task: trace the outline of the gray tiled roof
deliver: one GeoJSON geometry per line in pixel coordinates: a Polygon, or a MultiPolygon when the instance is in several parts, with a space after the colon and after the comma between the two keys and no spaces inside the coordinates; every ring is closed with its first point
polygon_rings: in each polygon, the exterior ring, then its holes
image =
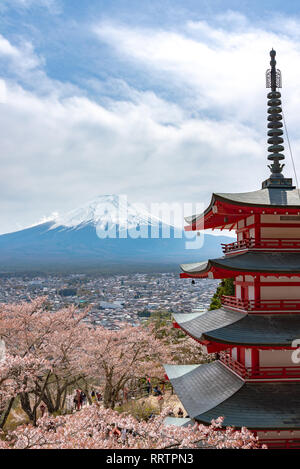
{"type": "MultiPolygon", "coordinates": [[[[176,393],[190,418],[194,419],[207,424],[219,416],[225,416],[224,426],[234,426],[238,428],[244,426],[255,429],[300,429],[300,382],[292,382],[246,383],[219,362],[219,360],[208,364],[195,366],[191,371],[173,373],[174,378],[168,375],[176,393]]],[[[173,370],[182,368],[181,366],[173,365],[173,370]]]]}
{"type": "MultiPolygon", "coordinates": [[[[225,343],[247,345],[276,346],[290,346],[293,340],[300,337],[300,316],[296,314],[277,314],[275,315],[245,315],[241,320],[224,327],[208,331],[203,334],[205,339],[212,340],[219,342],[225,343]]],[[[197,337],[191,333],[196,339],[197,337]]]]}
{"type": "Polygon", "coordinates": [[[207,332],[227,326],[241,320],[245,317],[245,314],[220,308],[215,310],[205,312],[204,314],[196,313],[192,315],[186,314],[172,314],[175,320],[185,331],[191,335],[196,338],[200,338],[203,333],[207,332]],[[193,316],[190,318],[188,317],[193,316]]]}
{"type": "Polygon", "coordinates": [[[203,262],[199,262],[187,264],[181,264],[181,266],[180,266],[183,271],[187,273],[194,273],[206,271],[209,266],[208,265],[209,261],[205,261],[203,262]]]}
{"type": "Polygon", "coordinates": [[[282,252],[263,252],[251,251],[245,253],[227,256],[215,259],[211,259],[206,262],[187,264],[182,264],[181,269],[186,273],[194,274],[207,272],[213,266],[229,270],[242,271],[247,271],[266,272],[273,273],[277,272],[288,273],[300,272],[300,253],[282,252]]]}
{"type": "Polygon", "coordinates": [[[222,416],[225,416],[224,426],[234,426],[238,428],[244,426],[250,429],[269,429],[273,428],[280,429],[300,429],[300,383],[279,382],[275,383],[246,383],[240,390],[217,406],[207,411],[196,416],[195,419],[204,423],[210,423],[212,419],[222,416]]]}
{"type": "Polygon", "coordinates": [[[220,198],[229,201],[250,205],[258,205],[263,206],[268,205],[282,207],[286,207],[290,206],[295,207],[300,207],[300,191],[297,189],[285,189],[275,188],[267,189],[263,189],[255,191],[242,193],[218,193],[214,194],[215,198],[220,198]]]}
{"type": "Polygon", "coordinates": [[[193,371],[201,366],[202,365],[197,364],[195,365],[179,365],[181,366],[175,365],[164,365],[165,370],[167,375],[170,380],[179,378],[193,371]]]}
{"type": "Polygon", "coordinates": [[[231,344],[254,345],[263,345],[268,346],[272,345],[283,346],[290,346],[292,341],[300,336],[300,315],[290,314],[262,315],[264,314],[253,315],[227,310],[225,307],[220,309],[209,311],[203,314],[199,313],[189,315],[179,314],[173,314],[174,318],[183,330],[196,339],[204,339],[231,344]]]}
{"type": "Polygon", "coordinates": [[[190,425],[194,425],[195,423],[192,419],[188,418],[182,418],[170,417],[166,417],[164,421],[164,425],[173,425],[181,427],[185,427],[190,425]]]}
{"type": "Polygon", "coordinates": [[[269,206],[282,208],[286,207],[295,208],[300,208],[300,191],[296,189],[270,188],[272,189],[265,188],[260,190],[242,193],[214,193],[209,206],[203,214],[198,214],[185,218],[189,224],[196,221],[209,212],[217,199],[225,202],[232,202],[239,205],[260,206],[269,206]]]}
{"type": "Polygon", "coordinates": [[[175,390],[190,418],[203,413],[215,407],[231,396],[243,386],[243,380],[234,374],[218,361],[207,364],[199,365],[191,371],[183,374],[179,372],[172,374],[172,369],[180,369],[182,365],[173,365],[165,366],[166,372],[175,390]]]}
{"type": "Polygon", "coordinates": [[[207,311],[200,312],[188,313],[174,313],[173,316],[175,320],[178,324],[183,324],[192,321],[192,320],[204,315],[205,313],[206,315],[207,311]]]}

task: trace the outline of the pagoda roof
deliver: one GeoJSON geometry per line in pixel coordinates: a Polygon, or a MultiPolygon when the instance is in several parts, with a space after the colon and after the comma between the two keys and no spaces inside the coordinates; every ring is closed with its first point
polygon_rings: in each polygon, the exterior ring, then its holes
{"type": "Polygon", "coordinates": [[[191,370],[184,371],[181,365],[166,365],[165,370],[177,394],[190,418],[206,424],[221,416],[225,416],[223,426],[233,426],[239,428],[245,426],[250,429],[300,429],[300,382],[283,382],[253,383],[245,382],[220,362],[216,361],[211,363],[197,366],[191,370]]]}
{"type": "Polygon", "coordinates": [[[213,408],[230,397],[242,387],[244,383],[242,379],[233,373],[220,362],[216,361],[209,364],[199,365],[194,365],[192,369],[188,368],[187,365],[165,365],[164,367],[167,375],[190,418],[194,418],[198,414],[203,413],[213,408]]]}
{"type": "Polygon", "coordinates": [[[300,273],[300,253],[290,252],[270,252],[251,251],[209,260],[204,262],[188,264],[182,264],[181,268],[187,277],[208,277],[210,272],[212,278],[218,278],[233,277],[237,275],[241,272],[254,273],[259,272],[269,274],[287,274],[300,273]]]}
{"type": "Polygon", "coordinates": [[[215,228],[219,227],[228,228],[246,215],[257,213],[262,213],[264,208],[266,213],[273,213],[277,209],[278,213],[284,213],[289,210],[292,213],[300,209],[300,193],[299,189],[289,188],[276,188],[266,188],[255,191],[242,193],[213,193],[210,204],[203,213],[184,218],[188,224],[187,230],[192,229],[215,228]]]}
{"type": "Polygon", "coordinates": [[[239,321],[244,317],[245,317],[245,313],[240,313],[242,312],[228,310],[224,308],[212,310],[203,313],[179,314],[173,314],[173,317],[177,324],[185,331],[196,339],[200,339],[203,333],[207,332],[227,326],[239,321]]]}
{"type": "Polygon", "coordinates": [[[164,421],[164,425],[168,426],[169,425],[173,425],[179,427],[185,427],[191,425],[193,426],[195,423],[192,419],[188,418],[169,417],[166,417],[164,421]]]}
{"type": "Polygon", "coordinates": [[[242,193],[221,193],[215,194],[216,198],[223,200],[227,202],[232,202],[237,203],[240,205],[261,206],[284,207],[300,208],[300,191],[296,189],[266,188],[255,191],[242,193]]]}
{"type": "Polygon", "coordinates": [[[220,309],[209,311],[203,314],[200,313],[192,318],[190,318],[188,313],[186,319],[183,318],[184,314],[173,315],[176,322],[185,332],[197,340],[206,340],[228,344],[248,346],[255,346],[259,345],[265,347],[273,346],[282,347],[291,347],[292,341],[300,336],[300,315],[296,314],[256,315],[226,310],[226,308],[220,308],[220,309]]]}
{"type": "Polygon", "coordinates": [[[237,428],[246,427],[249,429],[300,429],[300,383],[278,382],[268,383],[245,383],[243,387],[235,394],[230,398],[214,408],[204,413],[195,416],[195,420],[208,424],[211,420],[220,416],[225,416],[222,426],[233,426],[237,428]]]}

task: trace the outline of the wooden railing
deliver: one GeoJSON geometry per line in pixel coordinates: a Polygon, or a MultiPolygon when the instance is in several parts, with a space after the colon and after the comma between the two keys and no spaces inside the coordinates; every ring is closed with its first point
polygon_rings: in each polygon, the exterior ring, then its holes
{"type": "Polygon", "coordinates": [[[221,299],[222,304],[225,306],[248,311],[260,311],[264,312],[273,311],[300,311],[300,299],[283,299],[267,300],[263,299],[259,300],[244,300],[237,298],[233,296],[228,296],[224,295],[221,299]]]}
{"type": "Polygon", "coordinates": [[[229,353],[224,352],[220,352],[220,361],[222,362],[244,379],[300,379],[300,366],[273,367],[261,367],[257,366],[253,367],[246,367],[241,363],[232,359],[229,353]]]}
{"type": "Polygon", "coordinates": [[[268,448],[269,449],[299,449],[300,447],[300,439],[291,439],[293,438],[287,439],[289,438],[283,439],[265,439],[261,436],[259,440],[261,444],[265,444],[268,448]]]}
{"type": "Polygon", "coordinates": [[[235,360],[233,360],[231,356],[226,352],[220,352],[219,357],[220,361],[229,367],[239,375],[244,378],[248,375],[248,372],[246,367],[241,363],[235,360]]]}
{"type": "Polygon", "coordinates": [[[224,253],[229,253],[237,250],[250,249],[265,249],[288,250],[300,250],[300,239],[271,239],[265,238],[258,240],[252,239],[247,239],[227,244],[222,243],[222,248],[224,253]]]}

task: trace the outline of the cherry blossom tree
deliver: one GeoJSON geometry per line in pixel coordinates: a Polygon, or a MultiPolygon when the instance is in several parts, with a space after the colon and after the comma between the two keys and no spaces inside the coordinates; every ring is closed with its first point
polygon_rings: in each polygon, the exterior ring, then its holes
{"type": "Polygon", "coordinates": [[[155,337],[161,341],[164,345],[168,347],[172,355],[174,362],[178,364],[196,364],[207,363],[215,359],[215,354],[207,354],[203,349],[202,345],[193,338],[189,337],[185,332],[178,328],[173,328],[172,314],[165,311],[156,311],[147,322],[147,327],[150,327],[155,337]]]}
{"type": "Polygon", "coordinates": [[[40,374],[45,372],[45,362],[42,360],[38,360],[33,357],[25,357],[13,356],[6,354],[5,358],[0,363],[0,429],[4,424],[6,419],[11,409],[15,395],[25,393],[31,390],[35,386],[35,382],[40,374]]]}
{"type": "Polygon", "coordinates": [[[143,421],[138,421],[130,415],[120,414],[110,409],[105,409],[94,405],[72,415],[62,416],[54,418],[46,416],[38,420],[36,427],[29,425],[20,426],[14,431],[8,433],[4,440],[0,441],[0,448],[5,449],[118,449],[124,448],[141,449],[164,449],[197,448],[202,445],[209,447],[222,448],[249,449],[255,449],[260,447],[258,440],[251,432],[244,428],[239,431],[229,428],[224,431],[220,429],[223,418],[217,419],[209,426],[195,424],[187,427],[177,427],[172,425],[164,426],[164,420],[169,410],[167,410],[159,416],[151,419],[147,422],[143,421]]]}
{"type": "MultiPolygon", "coordinates": [[[[20,367],[23,359],[25,366],[27,360],[43,364],[43,368],[38,374],[20,373],[19,381],[23,379],[21,387],[17,393],[23,410],[35,425],[38,407],[43,400],[51,414],[60,410],[69,387],[85,375],[80,358],[82,354],[82,346],[89,328],[80,322],[86,316],[86,311],[79,314],[74,307],[66,308],[56,312],[45,311],[45,298],[40,298],[30,302],[0,306],[0,338],[5,341],[6,348],[9,355],[20,361],[20,367]]],[[[5,373],[6,359],[0,364],[0,368],[5,373]]],[[[2,418],[2,427],[4,423],[2,418]]]]}
{"type": "Polygon", "coordinates": [[[44,369],[32,381],[27,374],[23,376],[23,388],[18,394],[22,408],[32,422],[36,422],[38,406],[43,402],[51,414],[62,410],[68,393],[76,385],[85,383],[88,391],[88,382],[100,382],[103,387],[104,406],[114,408],[121,391],[133,380],[149,376],[160,378],[164,376],[162,363],[198,363],[203,354],[195,342],[190,339],[172,337],[167,340],[161,338],[153,325],[133,327],[123,323],[118,330],[109,330],[102,327],[93,328],[81,323],[88,311],[78,312],[75,307],[64,308],[56,312],[49,312],[46,307],[46,298],[40,298],[30,302],[0,306],[0,338],[4,340],[8,351],[12,357],[36,360],[44,364],[44,369]]]}
{"type": "Polygon", "coordinates": [[[132,380],[143,378],[147,375],[162,378],[164,374],[162,364],[173,362],[172,351],[162,342],[155,337],[151,329],[142,326],[134,327],[122,323],[119,330],[109,330],[102,327],[97,327],[95,331],[89,335],[89,341],[85,341],[86,357],[86,365],[89,369],[89,374],[102,380],[104,391],[104,407],[114,408],[120,392],[132,380]]]}
{"type": "Polygon", "coordinates": [[[119,394],[131,381],[148,376],[162,378],[164,374],[162,363],[186,363],[187,358],[197,360],[204,355],[199,351],[195,342],[181,337],[165,340],[159,337],[151,325],[134,327],[121,323],[118,330],[108,330],[102,327],[92,327],[82,322],[88,310],[79,313],[75,307],[64,308],[56,312],[49,312],[45,306],[45,297],[30,302],[14,305],[0,305],[0,339],[5,341],[7,355],[0,362],[0,396],[2,404],[0,411],[0,429],[4,424],[16,397],[32,424],[19,426],[12,432],[4,433],[0,439],[0,448],[166,448],[192,448],[204,443],[215,447],[258,448],[257,439],[246,429],[239,431],[229,428],[221,430],[222,419],[217,419],[209,428],[201,425],[187,428],[163,425],[163,421],[168,411],[163,412],[157,417],[139,421],[130,415],[117,413],[113,410],[118,399],[119,394]],[[97,381],[103,386],[104,407],[94,405],[70,415],[52,416],[62,410],[68,393],[84,382],[88,385],[97,381]],[[44,417],[37,419],[37,410],[41,403],[46,405],[47,411],[44,417]]]}

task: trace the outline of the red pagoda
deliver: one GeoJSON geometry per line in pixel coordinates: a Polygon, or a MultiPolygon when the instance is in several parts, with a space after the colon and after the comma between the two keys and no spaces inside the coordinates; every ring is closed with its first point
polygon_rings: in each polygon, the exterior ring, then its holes
{"type": "Polygon", "coordinates": [[[284,156],[281,99],[281,73],[276,69],[275,52],[271,50],[271,68],[267,71],[268,103],[268,146],[271,176],[263,182],[260,190],[243,193],[214,193],[208,208],[201,214],[187,218],[187,230],[214,229],[236,230],[237,241],[223,246],[224,257],[199,263],[181,265],[183,278],[211,278],[215,279],[234,278],[235,296],[223,296],[221,309],[198,313],[174,315],[175,325],[204,346],[209,353],[216,352],[218,360],[207,364],[183,366],[166,365],[166,373],[190,418],[208,425],[214,417],[225,416],[223,426],[248,427],[270,448],[300,448],[300,365],[293,361],[297,344],[292,342],[300,337],[300,193],[291,180],[282,174],[284,156]]]}

